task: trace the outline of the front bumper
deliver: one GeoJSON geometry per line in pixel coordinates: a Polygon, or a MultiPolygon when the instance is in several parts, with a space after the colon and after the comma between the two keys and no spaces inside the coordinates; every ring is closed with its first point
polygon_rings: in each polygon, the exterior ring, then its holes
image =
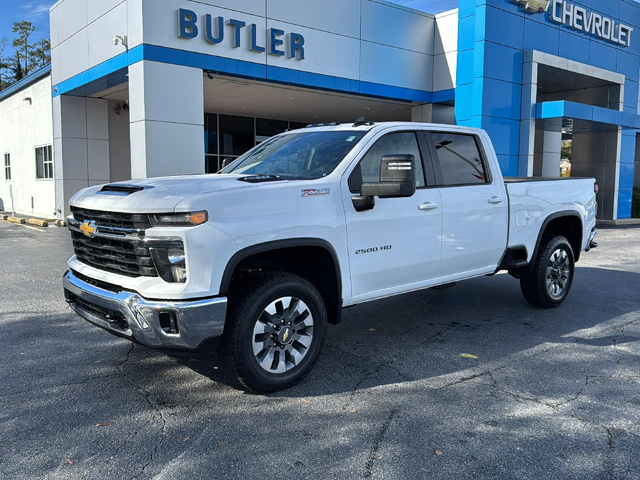
{"type": "Polygon", "coordinates": [[[66,301],[76,313],[93,324],[114,334],[153,348],[171,350],[194,351],[207,350],[222,335],[226,316],[227,299],[223,297],[181,302],[173,301],[162,302],[145,300],[138,294],[127,291],[116,291],[107,286],[88,283],[69,270],[64,274],[63,281],[66,301]]]}

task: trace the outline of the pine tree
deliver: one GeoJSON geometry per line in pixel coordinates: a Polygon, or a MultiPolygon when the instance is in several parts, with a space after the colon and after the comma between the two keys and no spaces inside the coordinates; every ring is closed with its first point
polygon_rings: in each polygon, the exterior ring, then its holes
{"type": "Polygon", "coordinates": [[[12,45],[21,53],[24,64],[24,68],[22,68],[23,76],[29,75],[31,69],[30,68],[29,61],[31,54],[32,46],[29,42],[31,36],[35,30],[35,26],[29,21],[13,22],[13,33],[17,34],[17,37],[13,41],[12,45]]]}
{"type": "Polygon", "coordinates": [[[41,40],[35,43],[30,51],[31,60],[31,64],[32,68],[39,68],[43,67],[51,62],[51,49],[50,40],[46,38],[42,38],[41,40]]]}
{"type": "Polygon", "coordinates": [[[3,57],[8,40],[5,36],[0,39],[0,91],[4,90],[6,86],[6,79],[3,74],[6,68],[7,69],[10,65],[3,57]]]}
{"type": "Polygon", "coordinates": [[[16,50],[16,55],[11,66],[11,69],[13,73],[12,81],[13,83],[17,82],[22,79],[26,76],[22,67],[21,60],[20,52],[16,50]]]}

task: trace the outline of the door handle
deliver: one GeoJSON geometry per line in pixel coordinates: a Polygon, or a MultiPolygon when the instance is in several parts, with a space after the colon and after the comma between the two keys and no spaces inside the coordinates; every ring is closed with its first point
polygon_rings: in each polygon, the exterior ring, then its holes
{"type": "Polygon", "coordinates": [[[437,206],[439,205],[432,203],[428,202],[420,205],[418,206],[419,210],[424,211],[434,210],[440,207],[437,206]]]}
{"type": "Polygon", "coordinates": [[[488,200],[488,203],[495,205],[500,204],[504,202],[504,199],[500,198],[501,197],[494,196],[488,200]]]}

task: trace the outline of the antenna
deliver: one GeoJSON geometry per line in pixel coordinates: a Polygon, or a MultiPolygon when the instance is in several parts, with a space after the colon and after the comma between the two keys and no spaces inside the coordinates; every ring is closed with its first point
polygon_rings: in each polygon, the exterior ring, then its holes
{"type": "Polygon", "coordinates": [[[375,125],[375,123],[370,121],[366,121],[364,117],[365,116],[361,116],[359,117],[358,117],[353,125],[354,129],[355,127],[366,126],[371,126],[375,125]]]}

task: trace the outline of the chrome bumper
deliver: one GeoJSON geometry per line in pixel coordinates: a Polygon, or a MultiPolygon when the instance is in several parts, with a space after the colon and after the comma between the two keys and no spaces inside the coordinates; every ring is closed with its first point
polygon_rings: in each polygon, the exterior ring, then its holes
{"type": "Polygon", "coordinates": [[[597,234],[598,230],[594,227],[589,235],[587,248],[584,250],[587,252],[594,248],[598,248],[598,242],[597,244],[594,240],[597,234]]]}
{"type": "Polygon", "coordinates": [[[227,299],[223,297],[194,301],[181,302],[169,301],[165,302],[149,301],[134,293],[125,291],[117,292],[104,289],[81,280],[70,270],[62,277],[66,301],[74,312],[90,322],[114,334],[153,348],[173,350],[205,350],[210,341],[214,342],[222,335],[226,316],[227,299]]]}

